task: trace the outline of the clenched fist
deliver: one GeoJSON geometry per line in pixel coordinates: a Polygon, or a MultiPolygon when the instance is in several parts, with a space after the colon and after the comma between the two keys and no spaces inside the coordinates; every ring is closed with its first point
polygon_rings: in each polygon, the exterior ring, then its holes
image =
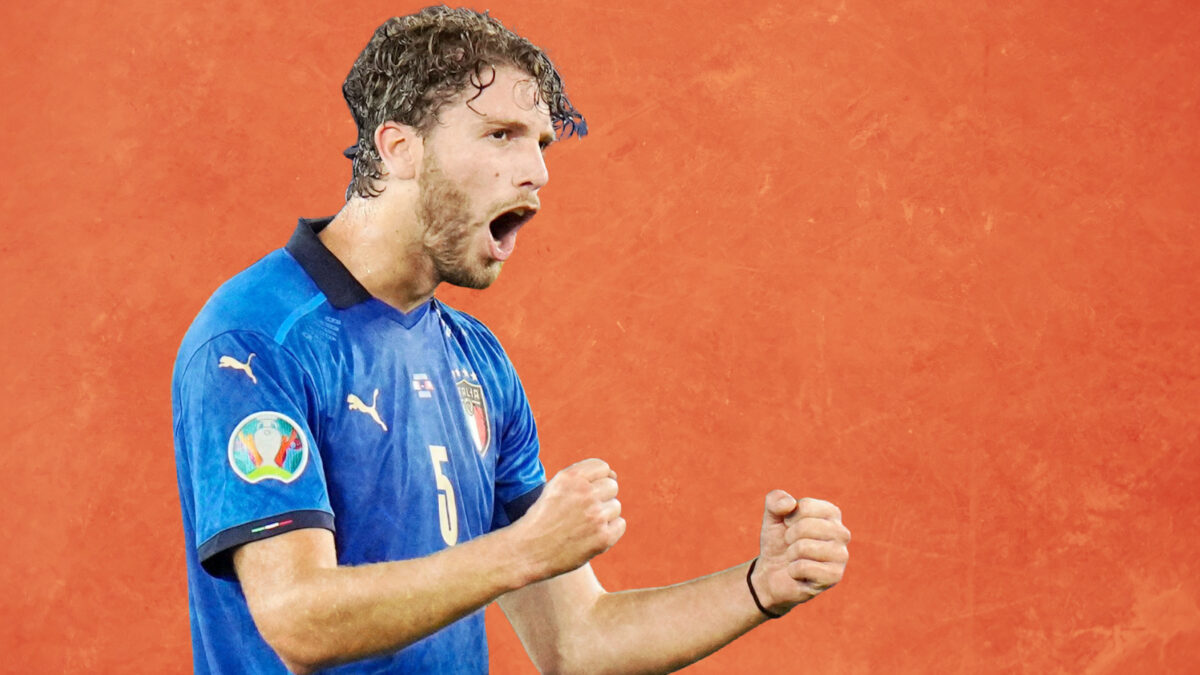
{"type": "Polygon", "coordinates": [[[616,475],[604,461],[597,459],[586,459],[562,470],[547,483],[536,503],[512,526],[521,536],[523,550],[529,560],[535,579],[549,578],[578,568],[595,556],[606,551],[616,543],[625,532],[626,524],[621,515],[621,505],[617,498],[618,489],[616,475]]]}
{"type": "Polygon", "coordinates": [[[847,546],[851,537],[850,531],[842,524],[840,508],[826,501],[809,498],[797,500],[783,490],[774,490],[766,496],[760,543],[760,555],[750,580],[760,600],[771,613],[784,614],[796,605],[807,601],[838,583],[842,579],[849,555],[847,546]]]}

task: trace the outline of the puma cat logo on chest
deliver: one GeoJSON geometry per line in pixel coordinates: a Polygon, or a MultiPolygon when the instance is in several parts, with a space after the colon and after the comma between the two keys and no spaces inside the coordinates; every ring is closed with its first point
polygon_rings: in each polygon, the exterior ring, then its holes
{"type": "Polygon", "coordinates": [[[387,425],[382,421],[376,409],[379,391],[376,387],[373,397],[372,404],[368,407],[362,399],[352,393],[347,398],[350,410],[361,412],[369,416],[386,432],[388,429],[387,425]]]}

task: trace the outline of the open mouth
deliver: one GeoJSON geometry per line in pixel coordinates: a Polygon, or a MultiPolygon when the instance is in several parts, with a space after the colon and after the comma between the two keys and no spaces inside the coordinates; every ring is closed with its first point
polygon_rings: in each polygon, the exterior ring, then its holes
{"type": "Polygon", "coordinates": [[[536,210],[526,207],[516,207],[502,213],[492,220],[489,227],[493,237],[498,241],[502,240],[508,235],[515,232],[535,214],[536,210]]]}
{"type": "Polygon", "coordinates": [[[516,235],[518,230],[536,214],[537,209],[526,206],[519,206],[507,210],[498,215],[490,222],[489,227],[492,238],[492,256],[499,260],[505,260],[510,256],[515,246],[516,235]]]}

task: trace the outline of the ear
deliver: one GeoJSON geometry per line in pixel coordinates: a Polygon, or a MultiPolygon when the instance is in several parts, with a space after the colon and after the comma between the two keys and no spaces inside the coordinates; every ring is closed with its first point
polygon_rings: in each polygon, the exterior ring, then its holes
{"type": "Polygon", "coordinates": [[[374,133],[374,141],[381,157],[384,177],[393,176],[401,180],[411,180],[417,176],[417,168],[423,153],[423,140],[414,128],[390,120],[379,125],[374,133]]]}

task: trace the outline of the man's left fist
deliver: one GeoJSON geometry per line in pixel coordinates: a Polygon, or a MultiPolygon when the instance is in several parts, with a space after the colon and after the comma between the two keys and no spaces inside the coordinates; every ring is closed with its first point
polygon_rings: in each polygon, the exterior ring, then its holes
{"type": "Polygon", "coordinates": [[[842,578],[849,558],[848,545],[852,533],[841,523],[841,510],[831,502],[810,498],[796,499],[783,490],[774,490],[766,496],[760,543],[760,555],[750,580],[763,606],[774,614],[784,614],[796,605],[807,601],[837,584],[842,578]]]}

